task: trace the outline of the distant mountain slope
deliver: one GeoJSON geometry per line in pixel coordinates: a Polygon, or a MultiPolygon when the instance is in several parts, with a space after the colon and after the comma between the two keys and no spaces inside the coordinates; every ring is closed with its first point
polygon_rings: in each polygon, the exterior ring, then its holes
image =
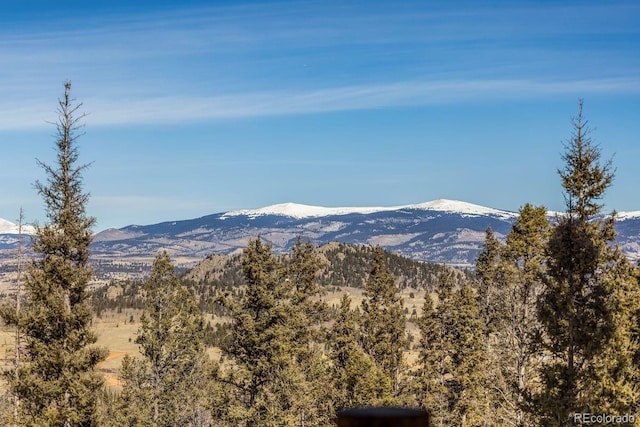
{"type": "MultiPolygon", "coordinates": [[[[318,280],[323,286],[364,288],[367,279],[370,272],[373,258],[373,250],[372,246],[354,245],[334,242],[320,246],[317,250],[320,258],[324,265],[319,274],[318,280]]],[[[431,290],[438,281],[441,274],[445,271],[450,271],[454,273],[454,277],[459,281],[465,276],[471,277],[472,273],[440,264],[427,263],[409,259],[389,251],[385,251],[385,262],[397,281],[398,286],[402,289],[407,288],[427,288],[431,290]]],[[[200,262],[185,274],[185,279],[192,283],[231,288],[244,284],[240,254],[232,255],[211,255],[200,262]]],[[[287,255],[282,255],[287,261],[287,255]]]]}
{"type": "MultiPolygon", "coordinates": [[[[323,265],[317,277],[318,283],[326,291],[336,291],[341,292],[342,288],[363,288],[371,270],[373,257],[373,248],[369,246],[350,245],[342,243],[331,243],[317,248],[318,254],[323,265]]],[[[213,314],[216,310],[215,297],[218,291],[233,291],[246,284],[242,271],[240,253],[231,255],[212,255],[204,259],[184,275],[184,281],[196,296],[203,311],[213,314]]],[[[473,277],[473,272],[442,265],[411,260],[394,253],[386,251],[384,255],[386,264],[394,276],[399,289],[425,289],[432,291],[445,271],[450,272],[454,281],[459,284],[473,277]]],[[[94,304],[97,310],[124,308],[143,308],[144,293],[140,281],[129,280],[114,283],[96,290],[93,296],[94,304]]],[[[284,262],[288,262],[288,254],[281,256],[284,262]]]]}
{"type": "MultiPolygon", "coordinates": [[[[5,250],[10,250],[16,247],[19,240],[19,232],[20,232],[18,224],[0,218],[0,251],[5,250]]],[[[24,238],[22,243],[28,244],[29,240],[28,236],[34,233],[35,231],[34,227],[30,225],[23,225],[22,230],[21,229],[24,238]]],[[[2,258],[2,254],[0,254],[0,258],[2,258]]]]}
{"type": "MultiPolygon", "coordinates": [[[[472,266],[482,246],[485,230],[490,226],[499,238],[504,238],[518,214],[511,212],[485,207],[464,202],[441,199],[419,204],[389,207],[344,207],[332,208],[286,203],[250,210],[242,210],[214,214],[190,220],[174,221],[150,225],[133,225],[119,229],[109,229],[96,234],[91,249],[100,280],[144,273],[158,249],[168,249],[179,265],[192,266],[210,254],[228,254],[240,251],[246,247],[248,239],[261,235],[264,240],[272,244],[276,253],[287,251],[299,236],[310,240],[319,246],[332,242],[339,242],[360,245],[378,245],[411,259],[460,266],[472,266]]],[[[625,254],[634,260],[640,258],[640,212],[620,212],[617,220],[618,240],[625,254]]],[[[17,239],[12,228],[16,225],[5,221],[0,223],[9,234],[0,232],[0,259],[14,256],[17,239]]]]}
{"type": "Polygon", "coordinates": [[[282,252],[291,247],[298,235],[319,245],[331,242],[378,245],[412,259],[463,266],[472,265],[483,240],[486,228],[491,227],[500,237],[506,233],[517,214],[458,201],[439,200],[422,204],[382,208],[326,208],[289,203],[252,210],[246,210],[215,214],[192,220],[168,222],[146,226],[131,226],[116,230],[107,230],[95,236],[93,250],[96,255],[116,254],[122,256],[144,256],[165,247],[178,256],[202,258],[213,253],[228,254],[245,247],[249,238],[254,238],[259,235],[273,245],[275,252],[282,252]]]}

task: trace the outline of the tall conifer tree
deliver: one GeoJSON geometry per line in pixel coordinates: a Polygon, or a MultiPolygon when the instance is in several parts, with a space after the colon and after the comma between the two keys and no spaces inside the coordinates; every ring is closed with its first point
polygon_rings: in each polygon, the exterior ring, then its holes
{"type": "Polygon", "coordinates": [[[332,405],[331,384],[329,377],[329,366],[320,349],[324,342],[326,334],[321,325],[324,321],[328,320],[328,305],[318,298],[323,292],[318,283],[318,275],[320,270],[324,265],[319,256],[314,245],[310,241],[304,242],[298,237],[292,249],[286,269],[285,284],[289,284],[288,297],[292,310],[289,322],[290,326],[294,331],[291,352],[295,357],[295,361],[305,380],[299,384],[300,394],[298,400],[300,424],[309,427],[327,425],[331,424],[334,413],[334,409],[332,405]]]}
{"type": "Polygon", "coordinates": [[[26,274],[25,287],[27,304],[18,316],[3,316],[5,320],[21,328],[25,352],[17,371],[6,374],[10,392],[19,398],[18,417],[12,422],[23,425],[80,426],[93,425],[96,421],[96,406],[98,394],[104,381],[94,368],[106,355],[106,351],[92,346],[97,338],[90,328],[92,313],[87,286],[93,273],[89,265],[89,251],[95,219],[87,215],[86,208],[89,196],[82,188],[82,175],[87,165],[78,166],[77,138],[83,116],[80,112],[81,104],[76,104],[70,94],[71,84],[66,81],[63,99],[59,100],[56,147],[57,162],[54,166],[37,161],[47,175],[47,183],[37,182],[35,186],[44,201],[48,222],[44,227],[37,227],[32,247],[37,257],[26,274]]]}
{"type": "Polygon", "coordinates": [[[450,337],[452,332],[451,315],[451,288],[446,293],[440,292],[440,302],[438,308],[434,307],[433,300],[427,291],[421,315],[417,322],[421,333],[421,337],[418,347],[418,366],[415,374],[416,382],[415,393],[418,405],[429,410],[431,417],[431,424],[435,427],[443,427],[451,425],[451,406],[454,398],[449,389],[452,373],[452,350],[450,337]]]}
{"type": "Polygon", "coordinates": [[[486,327],[485,330],[487,334],[494,332],[499,328],[498,324],[500,320],[505,314],[501,305],[501,295],[504,285],[503,274],[502,253],[504,245],[495,235],[491,227],[488,227],[485,233],[485,239],[483,244],[483,248],[476,261],[476,275],[478,279],[478,302],[480,311],[486,327]]]}
{"type": "Polygon", "coordinates": [[[497,408],[502,418],[517,426],[537,425],[535,411],[527,411],[530,395],[540,384],[537,370],[539,363],[539,339],[541,327],[536,315],[536,304],[542,292],[543,282],[546,272],[545,250],[550,232],[550,224],[546,216],[546,210],[543,206],[537,207],[527,204],[520,211],[518,216],[506,238],[506,244],[501,251],[500,261],[502,274],[497,301],[499,307],[496,311],[502,314],[498,320],[496,332],[489,339],[490,366],[492,372],[497,408]]]}
{"type": "Polygon", "coordinates": [[[477,302],[472,290],[465,282],[462,287],[453,294],[451,301],[451,345],[452,352],[451,356],[452,376],[449,386],[455,398],[452,410],[454,424],[464,426],[476,426],[486,424],[491,412],[489,405],[487,387],[487,363],[484,333],[485,326],[481,316],[477,302]]]}
{"type": "Polygon", "coordinates": [[[487,385],[487,364],[485,342],[485,325],[479,310],[478,304],[471,288],[465,283],[458,289],[454,289],[454,279],[451,271],[445,271],[440,276],[440,282],[437,287],[438,303],[434,309],[430,295],[426,295],[422,315],[419,320],[420,334],[418,368],[416,374],[418,403],[432,412],[432,425],[437,426],[459,425],[464,426],[489,425],[493,414],[488,406],[487,385]]]}
{"type": "Polygon", "coordinates": [[[295,348],[296,338],[301,337],[296,327],[300,323],[295,319],[301,314],[292,303],[292,281],[287,276],[287,270],[272,253],[271,246],[263,244],[262,238],[250,241],[243,254],[242,265],[247,287],[243,296],[238,301],[223,297],[222,301],[232,312],[233,324],[232,328],[233,340],[223,348],[224,352],[233,358],[234,366],[226,381],[235,385],[238,399],[237,404],[230,412],[232,424],[246,426],[296,426],[304,420],[305,425],[314,425],[308,418],[306,394],[309,390],[304,371],[299,363],[301,352],[295,348]]]}
{"type": "Polygon", "coordinates": [[[405,333],[406,329],[406,323],[402,300],[393,275],[385,264],[383,249],[378,246],[374,250],[373,266],[366,284],[364,294],[365,298],[362,303],[363,314],[362,337],[362,346],[373,359],[382,371],[390,378],[394,393],[398,391],[400,372],[403,366],[404,353],[408,347],[408,341],[405,333]]]}
{"type": "Polygon", "coordinates": [[[175,274],[174,268],[166,251],[160,251],[156,257],[150,277],[145,283],[145,306],[136,343],[140,345],[141,358],[124,357],[120,374],[123,381],[123,390],[120,397],[120,418],[115,424],[128,425],[169,426],[178,425],[210,425],[213,416],[206,407],[208,399],[212,401],[213,390],[208,389],[215,367],[207,358],[203,342],[204,336],[204,320],[193,297],[175,274]]]}
{"type": "Polygon", "coordinates": [[[600,163],[600,148],[591,141],[587,122],[582,116],[582,102],[580,102],[578,115],[573,122],[574,131],[563,156],[565,167],[559,171],[565,193],[566,214],[560,217],[548,244],[548,269],[549,275],[539,306],[538,314],[547,338],[544,342],[550,360],[542,368],[543,390],[538,398],[545,425],[565,425],[573,412],[598,412],[622,414],[637,404],[638,391],[633,382],[635,374],[630,361],[636,343],[630,342],[628,301],[637,298],[633,294],[628,263],[621,255],[615,243],[614,215],[601,219],[602,205],[600,201],[614,178],[611,162],[600,163]]]}
{"type": "Polygon", "coordinates": [[[344,294],[341,300],[339,311],[330,332],[329,346],[332,365],[331,375],[334,393],[332,397],[336,411],[351,407],[383,405],[391,400],[391,380],[376,365],[372,359],[362,348],[360,344],[357,313],[350,309],[351,301],[348,295],[344,294]]]}

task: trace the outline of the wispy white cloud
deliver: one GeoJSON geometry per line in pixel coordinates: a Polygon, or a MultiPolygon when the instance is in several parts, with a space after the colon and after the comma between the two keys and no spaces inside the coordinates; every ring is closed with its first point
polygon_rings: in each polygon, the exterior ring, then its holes
{"type": "MultiPolygon", "coordinates": [[[[640,94],[640,79],[596,79],[569,81],[498,80],[449,80],[429,82],[403,82],[374,85],[349,86],[303,91],[283,91],[244,93],[220,96],[181,96],[138,98],[97,98],[85,100],[85,106],[91,114],[85,119],[90,126],[142,124],[174,124],[214,120],[240,119],[254,117],[276,116],[415,106],[425,106],[502,100],[535,98],[545,96],[567,95],[584,96],[592,94],[640,94]]],[[[49,105],[37,101],[17,106],[0,104],[0,130],[18,129],[41,126],[53,116],[49,105]]]]}
{"type": "Polygon", "coordinates": [[[594,93],[619,94],[638,93],[640,61],[622,51],[616,53],[571,39],[571,47],[560,45],[555,40],[582,34],[638,35],[633,17],[640,13],[640,6],[630,2],[603,5],[593,2],[541,6],[463,3],[464,7],[423,5],[418,2],[397,6],[373,5],[365,10],[355,3],[302,1],[178,10],[66,22],[49,22],[41,28],[35,26],[0,30],[0,130],[43,127],[55,117],[55,100],[63,80],[70,79],[82,89],[77,94],[91,114],[86,123],[93,125],[185,122],[400,107],[415,105],[433,105],[564,94],[583,96],[594,93]]]}

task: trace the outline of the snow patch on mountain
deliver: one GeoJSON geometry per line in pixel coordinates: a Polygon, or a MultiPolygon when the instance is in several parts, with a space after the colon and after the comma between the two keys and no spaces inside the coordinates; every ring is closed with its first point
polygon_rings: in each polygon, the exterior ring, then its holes
{"type": "Polygon", "coordinates": [[[458,213],[464,215],[492,215],[507,219],[518,217],[516,213],[482,206],[470,203],[460,201],[444,199],[439,199],[437,200],[431,201],[419,204],[406,206],[405,209],[418,209],[438,211],[453,213],[458,213]]]}
{"type": "Polygon", "coordinates": [[[384,207],[327,207],[315,206],[293,203],[285,203],[273,205],[257,209],[239,210],[225,213],[219,218],[223,219],[236,216],[245,216],[252,218],[268,215],[286,216],[298,219],[355,214],[368,214],[413,209],[418,210],[437,211],[451,213],[458,213],[464,215],[493,215],[501,218],[508,219],[514,218],[518,215],[516,213],[495,209],[460,201],[440,199],[424,203],[408,205],[384,207]]]}
{"type": "Polygon", "coordinates": [[[640,211],[630,211],[626,212],[617,212],[616,216],[616,220],[618,220],[622,221],[632,219],[636,219],[640,218],[640,211]]]}
{"type": "Polygon", "coordinates": [[[228,212],[222,215],[220,219],[236,216],[245,216],[253,218],[265,215],[275,215],[292,217],[297,219],[350,214],[368,214],[383,211],[391,211],[400,209],[400,207],[337,207],[333,208],[307,205],[294,203],[284,203],[251,210],[241,210],[228,212]]]}
{"type": "MultiPolygon", "coordinates": [[[[0,218],[0,234],[19,234],[19,226],[9,221],[0,218]]],[[[22,234],[30,235],[35,233],[35,227],[28,225],[22,225],[22,234]]]]}

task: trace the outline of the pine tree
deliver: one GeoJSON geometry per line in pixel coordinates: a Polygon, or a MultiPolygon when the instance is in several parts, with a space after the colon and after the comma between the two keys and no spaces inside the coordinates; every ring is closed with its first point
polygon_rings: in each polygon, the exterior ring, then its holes
{"type": "Polygon", "coordinates": [[[543,422],[548,425],[565,425],[572,412],[595,412],[626,413],[638,402],[638,391],[633,382],[637,372],[632,369],[631,358],[637,344],[630,341],[630,309],[628,301],[636,300],[630,278],[630,268],[615,244],[614,215],[601,219],[599,215],[603,207],[599,202],[612,182],[614,177],[610,161],[602,164],[599,147],[590,140],[588,123],[583,119],[581,101],[578,115],[573,122],[574,132],[566,146],[563,158],[566,166],[559,172],[565,192],[566,214],[560,217],[550,237],[547,260],[549,276],[539,305],[538,316],[544,328],[546,339],[543,343],[549,359],[542,369],[543,389],[539,396],[539,411],[544,415],[543,422]]]}
{"type": "Polygon", "coordinates": [[[323,293],[317,282],[320,269],[324,266],[312,242],[303,242],[299,237],[292,249],[289,262],[286,266],[285,281],[289,286],[287,291],[290,302],[295,309],[294,315],[289,322],[292,328],[296,331],[295,340],[297,349],[301,352],[298,356],[301,363],[310,363],[308,359],[317,356],[313,344],[322,340],[324,334],[319,326],[328,319],[328,307],[325,302],[318,299],[323,293]]]}
{"type": "Polygon", "coordinates": [[[490,413],[487,390],[487,366],[484,325],[475,296],[471,288],[466,283],[451,297],[451,307],[442,307],[451,311],[451,341],[450,346],[453,350],[451,356],[452,378],[448,386],[452,392],[455,399],[452,408],[453,424],[463,426],[476,426],[486,424],[490,413]]]}
{"type": "Polygon", "coordinates": [[[537,344],[541,331],[541,327],[536,315],[536,303],[542,292],[544,277],[546,273],[545,252],[550,230],[550,224],[546,216],[546,208],[526,204],[521,210],[506,238],[506,243],[501,252],[501,259],[502,282],[497,301],[499,305],[498,312],[502,313],[497,329],[489,342],[492,372],[495,376],[493,382],[498,392],[495,396],[501,416],[516,426],[537,425],[535,410],[527,413],[529,398],[539,381],[537,374],[539,349],[537,344]]]}
{"type": "Polygon", "coordinates": [[[443,427],[451,425],[451,407],[454,397],[449,390],[449,384],[452,374],[452,351],[450,338],[452,330],[450,306],[451,296],[451,288],[446,294],[440,291],[440,303],[437,310],[430,295],[426,293],[422,313],[418,321],[421,337],[418,347],[418,354],[417,371],[413,374],[416,380],[415,395],[419,406],[427,409],[430,413],[431,425],[435,427],[443,427]]]}
{"type": "Polygon", "coordinates": [[[26,274],[25,287],[27,304],[17,316],[3,312],[4,320],[21,328],[25,353],[16,372],[5,373],[10,392],[19,399],[18,417],[12,422],[24,425],[77,426],[94,424],[96,420],[96,404],[103,380],[94,367],[106,357],[106,351],[90,346],[96,342],[96,337],[90,328],[92,313],[87,286],[92,274],[89,264],[89,245],[92,239],[91,228],[96,220],[85,213],[89,195],[82,190],[82,174],[87,166],[78,166],[77,137],[83,115],[79,113],[82,104],[76,104],[70,94],[71,84],[66,82],[64,96],[59,102],[56,142],[57,163],[54,167],[38,161],[47,176],[47,183],[36,182],[35,186],[45,203],[48,225],[37,227],[32,249],[37,256],[26,274]]]}
{"type": "Polygon", "coordinates": [[[485,234],[485,238],[482,251],[478,256],[476,263],[476,276],[478,279],[478,303],[486,328],[488,334],[496,331],[500,320],[505,314],[501,308],[500,300],[504,285],[501,256],[504,245],[498,239],[490,227],[488,227],[485,234]]]}
{"type": "Polygon", "coordinates": [[[456,289],[452,271],[444,271],[441,275],[437,289],[438,303],[435,309],[430,295],[426,295],[422,314],[418,323],[421,333],[419,348],[418,368],[415,373],[418,404],[429,410],[432,415],[432,425],[437,426],[461,425],[466,426],[489,425],[492,414],[487,393],[488,384],[486,372],[488,368],[485,343],[485,327],[474,292],[465,281],[460,288],[456,289]]]}
{"type": "MultiPolygon", "coordinates": [[[[299,335],[296,318],[301,314],[291,302],[292,294],[292,283],[287,278],[287,271],[272,253],[271,248],[259,238],[250,242],[243,255],[242,266],[247,286],[245,293],[240,300],[222,299],[223,304],[232,311],[232,325],[233,341],[223,348],[224,353],[232,357],[234,367],[225,381],[236,385],[237,403],[230,411],[231,422],[236,425],[253,426],[296,426],[303,419],[307,403],[304,394],[308,390],[303,369],[299,363],[300,351],[295,348],[296,339],[299,335]]],[[[313,425],[309,419],[305,425],[313,425]]]]}
{"type": "Polygon", "coordinates": [[[371,358],[362,348],[359,343],[358,317],[355,312],[350,309],[351,301],[348,294],[344,294],[341,300],[339,311],[330,332],[329,346],[332,365],[331,377],[333,381],[333,397],[335,409],[340,410],[353,407],[382,405],[391,401],[391,383],[388,377],[379,369],[371,358]]]}
{"type": "Polygon", "coordinates": [[[331,382],[329,376],[330,367],[321,350],[325,343],[326,334],[323,325],[328,319],[329,309],[326,303],[319,298],[324,293],[318,282],[319,271],[326,265],[321,260],[314,245],[310,241],[304,242],[298,237],[292,249],[289,261],[286,266],[286,275],[285,282],[289,284],[289,298],[292,309],[292,314],[289,320],[289,325],[294,331],[292,350],[295,354],[296,362],[304,378],[304,382],[298,385],[303,389],[298,402],[301,423],[308,427],[317,426],[331,425],[334,414],[331,392],[331,382]]]}
{"type": "Polygon", "coordinates": [[[390,378],[394,393],[398,393],[400,372],[403,367],[404,352],[408,347],[408,341],[405,333],[406,323],[402,300],[395,282],[395,278],[386,266],[384,259],[384,252],[382,248],[375,247],[373,265],[364,292],[365,298],[362,303],[363,316],[362,333],[362,345],[365,350],[373,359],[378,367],[390,378]]]}
{"type": "Polygon", "coordinates": [[[144,312],[141,318],[141,327],[135,342],[140,345],[141,358],[124,357],[120,374],[123,384],[123,389],[119,400],[120,418],[115,424],[155,426],[192,425],[211,425],[212,417],[206,407],[212,390],[208,390],[216,367],[207,360],[203,343],[204,335],[204,320],[197,306],[194,298],[176,276],[167,251],[162,251],[156,256],[150,278],[144,284],[146,295],[144,312]]]}

